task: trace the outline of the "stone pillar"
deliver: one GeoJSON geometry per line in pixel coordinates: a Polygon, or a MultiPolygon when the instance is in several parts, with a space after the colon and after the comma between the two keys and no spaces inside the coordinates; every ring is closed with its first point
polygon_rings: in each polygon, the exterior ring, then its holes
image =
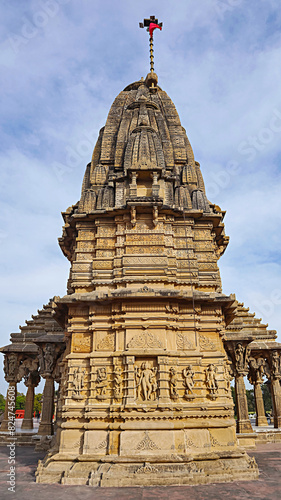
{"type": "Polygon", "coordinates": [[[248,373],[249,369],[248,368],[249,353],[247,344],[240,342],[233,347],[232,352],[233,365],[235,377],[235,392],[236,396],[237,416],[237,433],[254,433],[249,419],[248,410],[248,406],[244,378],[248,373]]]}
{"type": "Polygon", "coordinates": [[[244,381],[243,374],[236,374],[235,379],[235,392],[236,396],[237,414],[237,433],[249,433],[253,432],[253,430],[249,419],[247,399],[245,385],[244,381]]]}
{"type": "Polygon", "coordinates": [[[62,361],[62,355],[59,361],[58,359],[57,366],[57,372],[55,377],[55,381],[58,382],[59,386],[57,396],[57,405],[55,417],[54,432],[56,433],[57,443],[57,447],[60,440],[61,429],[62,419],[62,408],[65,398],[67,394],[67,382],[66,378],[67,370],[67,360],[62,361]]]}
{"type": "Polygon", "coordinates": [[[34,397],[34,387],[31,383],[28,387],[26,396],[25,411],[24,418],[22,424],[22,429],[33,429],[33,417],[34,397]]]}
{"type": "Polygon", "coordinates": [[[15,420],[15,405],[17,393],[17,382],[10,382],[9,385],[6,398],[4,414],[1,426],[1,431],[7,432],[11,430],[11,428],[14,428],[15,420]]]}
{"type": "Polygon", "coordinates": [[[12,427],[14,430],[15,422],[15,407],[17,392],[17,385],[19,365],[19,358],[16,353],[10,352],[12,353],[6,353],[4,359],[4,368],[5,378],[9,385],[7,392],[4,414],[3,419],[1,426],[1,431],[8,432],[12,427]]]}
{"type": "Polygon", "coordinates": [[[43,406],[41,415],[41,419],[38,431],[38,435],[54,435],[53,423],[54,401],[54,378],[50,375],[45,375],[45,384],[43,394],[43,406]]]}
{"type": "Polygon", "coordinates": [[[281,389],[280,385],[281,373],[281,363],[280,354],[277,350],[273,350],[270,354],[269,359],[270,370],[269,371],[269,376],[271,384],[271,391],[273,408],[273,412],[274,428],[281,428],[281,389]]]}
{"type": "Polygon", "coordinates": [[[131,174],[131,183],[129,187],[129,191],[130,197],[136,197],[137,195],[137,176],[138,176],[136,172],[132,171],[131,174]]]}
{"type": "Polygon", "coordinates": [[[267,418],[266,418],[265,414],[263,397],[261,388],[261,384],[263,381],[264,370],[265,364],[265,360],[261,357],[256,359],[251,357],[249,360],[249,371],[248,378],[250,382],[254,387],[255,406],[256,412],[256,426],[268,426],[267,418]]]}
{"type": "MultiPolygon", "coordinates": [[[[168,405],[166,404],[170,404],[171,399],[170,398],[170,390],[169,379],[170,375],[168,369],[168,358],[164,356],[158,356],[158,372],[159,380],[158,384],[159,402],[159,406],[163,405],[166,406],[168,405]]],[[[175,373],[177,377],[177,375],[176,368],[175,369],[175,373]]]]}
{"type": "Polygon", "coordinates": [[[40,370],[40,374],[45,380],[45,384],[43,394],[43,405],[38,433],[38,435],[53,435],[54,433],[53,419],[54,409],[54,380],[57,376],[56,371],[58,359],[62,352],[62,345],[59,343],[46,341],[43,337],[38,340],[39,348],[39,353],[38,357],[40,370]]]}
{"type": "Polygon", "coordinates": [[[262,391],[260,383],[256,382],[254,385],[255,408],[256,410],[256,426],[268,426],[267,417],[266,419],[265,413],[263,397],[262,391]]]}
{"type": "Polygon", "coordinates": [[[136,399],[135,391],[135,387],[136,385],[134,367],[135,357],[133,356],[125,356],[125,380],[126,394],[125,405],[126,407],[131,406],[135,406],[135,397],[136,399]]]}
{"type": "Polygon", "coordinates": [[[25,407],[25,411],[24,418],[22,424],[22,429],[33,429],[33,420],[34,398],[34,391],[40,380],[40,377],[37,371],[36,372],[32,372],[28,374],[30,375],[26,378],[25,385],[26,385],[28,389],[27,390],[25,407]]]}
{"type": "Polygon", "coordinates": [[[281,390],[279,378],[274,380],[272,380],[271,385],[271,389],[273,408],[273,414],[274,428],[281,428],[281,390]]]}

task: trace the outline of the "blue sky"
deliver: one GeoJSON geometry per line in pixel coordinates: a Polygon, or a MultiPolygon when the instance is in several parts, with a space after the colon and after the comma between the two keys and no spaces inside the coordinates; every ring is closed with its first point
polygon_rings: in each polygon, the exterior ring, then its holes
{"type": "MultiPolygon", "coordinates": [[[[149,69],[148,36],[137,24],[145,18],[155,14],[164,24],[163,30],[155,32],[155,69],[159,78],[159,84],[173,100],[194,150],[196,160],[200,162],[209,199],[228,212],[225,218],[226,234],[230,236],[229,248],[219,262],[224,293],[233,293],[272,328],[281,332],[280,306],[281,302],[280,216],[281,212],[281,12],[278,0],[231,0],[140,1],[88,0],[30,0],[10,2],[2,0],[0,67],[2,113],[0,150],[1,168],[0,199],[1,285],[1,346],[9,343],[9,334],[15,331],[53,296],[65,294],[69,265],[58,246],[57,239],[61,234],[62,220],[60,213],[79,199],[84,170],[90,158],[99,130],[104,124],[112,101],[124,87],[146,75],[149,69]]],[[[0,392],[5,391],[6,385],[2,376],[0,392]]]]}

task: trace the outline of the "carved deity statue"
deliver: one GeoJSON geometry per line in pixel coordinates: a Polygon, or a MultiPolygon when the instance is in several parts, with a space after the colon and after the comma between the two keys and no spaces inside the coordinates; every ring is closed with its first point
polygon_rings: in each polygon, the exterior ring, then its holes
{"type": "Polygon", "coordinates": [[[55,364],[55,345],[50,343],[47,343],[45,349],[45,357],[44,355],[45,363],[45,371],[50,372],[52,372],[55,364]]]}
{"type": "Polygon", "coordinates": [[[11,354],[6,354],[4,358],[4,366],[5,378],[8,379],[15,379],[18,366],[18,358],[17,354],[13,353],[9,353],[11,354]]]}
{"type": "Polygon", "coordinates": [[[115,399],[121,399],[122,397],[122,386],[121,367],[119,366],[115,366],[114,369],[114,380],[113,378],[114,385],[113,390],[115,399]]]}
{"type": "Polygon", "coordinates": [[[34,385],[32,383],[32,379],[40,378],[39,373],[36,377],[35,373],[37,373],[38,363],[39,362],[35,359],[29,358],[23,361],[19,366],[17,374],[17,381],[19,382],[23,379],[26,386],[30,385],[34,385]],[[29,376],[33,373],[34,373],[33,377],[29,376]]]}
{"type": "Polygon", "coordinates": [[[194,372],[191,365],[188,365],[187,367],[182,370],[183,378],[184,376],[185,395],[186,398],[190,399],[190,397],[194,396],[193,390],[194,386],[194,372]]]}
{"type": "Polygon", "coordinates": [[[265,361],[263,358],[253,359],[255,358],[250,358],[249,363],[249,371],[248,378],[249,382],[253,385],[258,384],[262,384],[263,380],[263,377],[265,373],[265,361]]]}
{"type": "Polygon", "coordinates": [[[81,390],[82,390],[84,386],[84,382],[86,370],[82,370],[80,366],[74,370],[73,375],[73,381],[72,383],[74,390],[73,398],[75,399],[82,398],[81,394],[81,390]]]}
{"type": "Polygon", "coordinates": [[[150,400],[154,400],[156,397],[157,383],[156,378],[157,368],[149,368],[148,362],[144,361],[141,366],[135,369],[135,374],[137,394],[138,400],[142,396],[143,400],[147,401],[150,400]]]}
{"type": "Polygon", "coordinates": [[[177,391],[177,384],[176,369],[173,367],[171,367],[170,370],[170,389],[171,397],[172,399],[176,399],[180,396],[179,395],[177,391]]]}
{"type": "Polygon", "coordinates": [[[242,370],[246,370],[249,357],[249,353],[247,348],[243,347],[244,346],[240,343],[239,342],[236,346],[235,351],[235,355],[236,369],[238,372],[242,370]]]}
{"type": "Polygon", "coordinates": [[[215,395],[218,390],[218,385],[216,376],[217,368],[214,364],[210,364],[206,369],[206,383],[207,387],[209,390],[211,395],[215,395]]]}
{"type": "Polygon", "coordinates": [[[39,365],[41,374],[45,373],[50,374],[52,373],[55,366],[56,360],[55,353],[56,349],[56,345],[52,343],[47,343],[45,347],[46,348],[40,348],[40,351],[38,357],[39,365]]]}
{"type": "Polygon", "coordinates": [[[98,393],[96,397],[98,398],[96,399],[106,399],[107,397],[106,391],[108,382],[107,381],[107,374],[105,366],[97,369],[97,375],[96,384],[96,388],[98,393]]]}
{"type": "Polygon", "coordinates": [[[281,377],[281,369],[280,360],[280,356],[277,350],[273,350],[272,353],[271,357],[272,373],[274,378],[278,378],[281,377]]]}
{"type": "Polygon", "coordinates": [[[229,362],[226,360],[224,364],[224,375],[225,385],[226,383],[225,391],[228,392],[231,390],[231,380],[233,379],[234,375],[233,370],[229,362]]]}

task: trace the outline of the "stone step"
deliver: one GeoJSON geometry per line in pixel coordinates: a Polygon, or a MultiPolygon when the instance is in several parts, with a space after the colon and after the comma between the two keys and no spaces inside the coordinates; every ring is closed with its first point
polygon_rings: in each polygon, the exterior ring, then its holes
{"type": "Polygon", "coordinates": [[[21,434],[17,433],[15,436],[11,436],[11,435],[5,432],[0,433],[0,446],[5,446],[10,443],[14,439],[16,442],[16,446],[35,446],[36,442],[33,438],[36,434],[35,433],[25,434],[21,434]]]}

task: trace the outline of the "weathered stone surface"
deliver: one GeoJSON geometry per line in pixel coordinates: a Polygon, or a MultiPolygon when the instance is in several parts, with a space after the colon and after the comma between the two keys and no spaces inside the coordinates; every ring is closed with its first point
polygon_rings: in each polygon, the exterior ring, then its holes
{"type": "Polygon", "coordinates": [[[222,294],[217,261],[227,245],[222,222],[224,213],[207,201],[202,175],[172,101],[159,87],[154,87],[152,94],[143,80],[126,88],[114,101],[85,175],[80,203],[64,213],[65,225],[60,244],[71,263],[68,294],[57,303],[66,332],[66,346],[61,386],[61,418],[57,444],[52,453],[38,467],[37,482],[60,481],[64,484],[84,484],[104,486],[163,485],[192,484],[257,477],[257,467],[239,447],[236,439],[232,400],[223,340],[225,325],[229,323],[236,304],[235,299],[222,294]]]}

